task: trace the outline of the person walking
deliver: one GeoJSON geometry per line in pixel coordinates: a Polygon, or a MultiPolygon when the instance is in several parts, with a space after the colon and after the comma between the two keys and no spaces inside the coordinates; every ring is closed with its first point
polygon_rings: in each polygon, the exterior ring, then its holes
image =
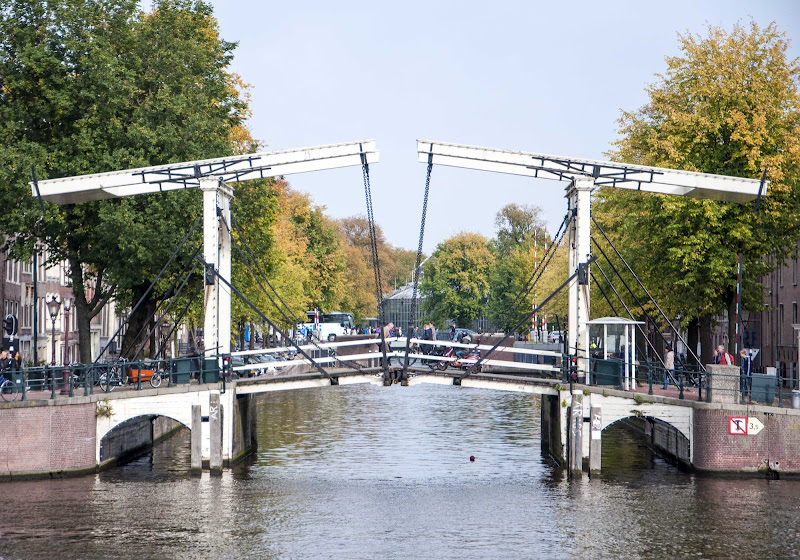
{"type": "Polygon", "coordinates": [[[719,359],[718,363],[722,365],[735,365],[735,361],[733,355],[726,351],[724,345],[719,345],[717,349],[718,355],[719,355],[719,359]]]}
{"type": "Polygon", "coordinates": [[[739,353],[740,357],[740,384],[742,396],[750,396],[752,387],[752,359],[743,348],[739,353]]]}
{"type": "Polygon", "coordinates": [[[669,381],[670,377],[674,379],[674,351],[671,345],[667,347],[664,358],[663,390],[668,388],[669,381]]]}

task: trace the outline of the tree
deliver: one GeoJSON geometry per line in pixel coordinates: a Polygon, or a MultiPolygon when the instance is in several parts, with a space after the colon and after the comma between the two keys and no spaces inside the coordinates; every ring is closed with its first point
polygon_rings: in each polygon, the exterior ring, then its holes
{"type": "MultiPolygon", "coordinates": [[[[530,313],[534,302],[539,305],[568,277],[566,244],[562,243],[557,247],[549,246],[554,255],[548,261],[547,267],[543,269],[544,255],[543,247],[539,247],[537,257],[539,268],[534,269],[534,248],[532,243],[523,243],[514,249],[506,256],[498,259],[491,273],[491,291],[488,304],[488,311],[494,325],[504,331],[508,331],[519,323],[521,319],[530,313]],[[535,277],[535,284],[531,285],[530,280],[535,277]]],[[[555,317],[561,317],[562,323],[567,315],[567,305],[566,290],[549,302],[538,315],[540,320],[545,313],[550,320],[550,324],[555,325],[555,317]]]]}
{"type": "Polygon", "coordinates": [[[765,167],[772,182],[756,218],[753,204],[731,204],[680,197],[668,197],[605,189],[592,211],[660,300],[676,316],[699,323],[703,362],[710,361],[712,316],[725,311],[734,316],[737,276],[737,253],[744,253],[744,308],[757,311],[763,305],[758,279],[790,255],[800,235],[800,95],[798,89],[800,66],[797,60],[787,60],[787,40],[774,23],[762,29],[753,21],[747,27],[737,24],[730,33],[710,25],[707,36],[679,35],[680,56],[667,57],[667,72],[648,88],[649,102],[637,111],[622,113],[620,137],[610,154],[613,160],[727,175],[757,178],[765,167]]]}
{"type": "MultiPolygon", "coordinates": [[[[343,235],[348,261],[346,276],[349,288],[347,297],[349,304],[344,306],[353,311],[357,319],[376,316],[377,310],[377,303],[372,251],[368,218],[362,214],[339,220],[339,225],[343,235]]],[[[380,226],[376,224],[375,229],[376,242],[381,278],[380,294],[389,294],[399,278],[403,283],[410,280],[416,261],[416,252],[394,247],[387,242],[380,226]]]]}
{"type": "MultiPolygon", "coordinates": [[[[123,306],[136,302],[201,210],[199,193],[189,190],[166,195],[91,202],[63,207],[46,204],[44,220],[37,226],[40,213],[27,184],[32,169],[42,179],[226,155],[231,152],[247,108],[239,93],[237,78],[226,72],[234,45],[221,40],[209,5],[199,1],[165,0],[155,2],[152,13],[139,13],[136,0],[97,2],[0,0],[0,128],[5,142],[0,147],[0,204],[20,211],[0,214],[0,231],[8,236],[8,247],[15,258],[29,258],[37,241],[45,245],[51,262],[68,261],[71,287],[74,293],[82,361],[91,361],[90,322],[112,296],[123,306]]],[[[152,293],[128,328],[129,333],[138,332],[163,294],[152,293]]],[[[176,262],[176,271],[185,263],[176,262]]]]}
{"type": "Polygon", "coordinates": [[[535,269],[535,265],[542,262],[545,242],[544,225],[540,217],[541,209],[534,206],[509,203],[496,213],[495,222],[497,229],[496,236],[492,243],[497,261],[490,274],[491,289],[488,304],[488,313],[492,321],[497,327],[506,331],[511,329],[530,312],[536,287],[530,285],[535,269]]]}
{"type": "Polygon", "coordinates": [[[505,255],[509,253],[520,245],[526,243],[532,243],[534,232],[537,228],[543,229],[544,224],[541,218],[541,209],[535,206],[510,203],[505,206],[496,214],[495,223],[497,229],[496,238],[494,243],[499,255],[505,255]]]}
{"type": "Polygon", "coordinates": [[[423,274],[420,284],[420,294],[424,297],[423,312],[441,326],[449,319],[454,319],[458,325],[468,325],[480,315],[487,303],[489,292],[489,273],[495,261],[488,240],[480,234],[464,232],[450,238],[439,244],[423,268],[423,274]]]}

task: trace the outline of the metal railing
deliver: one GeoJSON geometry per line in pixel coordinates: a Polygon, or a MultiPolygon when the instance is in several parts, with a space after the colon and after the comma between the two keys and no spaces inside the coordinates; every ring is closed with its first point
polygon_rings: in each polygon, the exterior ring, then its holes
{"type": "MultiPolygon", "coordinates": [[[[758,404],[767,406],[800,408],[800,391],[790,389],[792,379],[777,374],[753,372],[749,377],[738,373],[722,374],[703,371],[699,366],[684,365],[668,371],[659,362],[644,362],[636,363],[635,375],[636,385],[631,392],[642,392],[646,389],[648,395],[658,394],[685,399],[691,399],[703,402],[722,402],[740,404],[758,404]]],[[[624,389],[624,368],[621,360],[592,360],[592,384],[609,386],[618,389],[624,389]]]]}

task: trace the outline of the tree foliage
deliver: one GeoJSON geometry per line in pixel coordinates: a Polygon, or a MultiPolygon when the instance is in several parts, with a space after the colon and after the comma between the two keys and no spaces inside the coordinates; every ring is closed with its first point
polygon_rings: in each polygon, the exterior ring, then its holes
{"type": "MultiPolygon", "coordinates": [[[[339,220],[339,226],[343,236],[348,265],[346,275],[348,288],[346,297],[347,301],[345,307],[352,310],[357,319],[377,316],[377,301],[371,242],[369,232],[369,222],[365,215],[357,215],[339,220]]],[[[401,285],[411,281],[411,274],[416,263],[416,252],[394,247],[387,242],[380,226],[376,224],[375,233],[381,280],[380,293],[384,295],[390,293],[400,278],[401,285]]]]}
{"type": "Polygon", "coordinates": [[[490,271],[495,261],[488,239],[479,234],[463,232],[438,244],[431,257],[423,268],[423,274],[420,284],[420,293],[424,298],[423,312],[440,326],[450,319],[455,320],[458,325],[467,326],[480,315],[488,301],[490,286],[490,271]]]}
{"type": "MultiPolygon", "coordinates": [[[[68,261],[72,289],[75,295],[82,361],[91,361],[90,322],[112,295],[124,306],[136,301],[200,212],[199,192],[187,191],[164,195],[84,203],[63,207],[46,204],[44,220],[36,227],[40,212],[27,184],[33,169],[39,178],[58,177],[227,155],[231,153],[236,131],[240,132],[247,108],[239,93],[240,82],[226,71],[234,45],[220,39],[210,6],[198,0],[165,0],[154,2],[152,13],[140,13],[135,0],[112,0],[105,2],[70,0],[42,1],[0,0],[0,131],[5,139],[0,149],[0,204],[21,210],[0,215],[0,230],[9,236],[13,257],[28,258],[37,239],[46,246],[51,262],[68,261]]],[[[164,294],[153,293],[141,308],[140,323],[164,294]]],[[[134,324],[128,332],[138,332],[139,325],[134,324]]]]}
{"type": "Polygon", "coordinates": [[[752,21],[748,26],[738,24],[729,32],[710,25],[705,36],[679,35],[680,56],[667,57],[667,72],[648,88],[649,102],[636,111],[624,111],[620,120],[620,137],[610,155],[619,161],[758,179],[765,167],[772,182],[756,217],[753,204],[733,204],[682,197],[669,197],[607,189],[602,192],[592,211],[665,307],[684,320],[698,319],[705,328],[701,336],[704,360],[710,358],[710,317],[734,307],[737,277],[737,252],[744,253],[744,307],[755,310],[762,304],[758,279],[790,254],[800,234],[800,105],[800,63],[787,58],[787,40],[774,23],[762,28],[752,21]],[[778,261],[764,259],[772,254],[778,261]]]}

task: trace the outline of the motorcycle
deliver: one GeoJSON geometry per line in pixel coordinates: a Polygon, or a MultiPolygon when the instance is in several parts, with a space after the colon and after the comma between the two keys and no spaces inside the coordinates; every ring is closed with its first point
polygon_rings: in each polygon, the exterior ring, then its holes
{"type": "MultiPolygon", "coordinates": [[[[436,362],[429,361],[428,364],[431,369],[435,367],[444,372],[450,365],[467,370],[480,360],[480,351],[476,349],[464,349],[461,358],[457,356],[455,347],[445,347],[440,351],[431,352],[432,355],[439,355],[446,358],[455,358],[455,360],[444,360],[436,362]]],[[[475,371],[480,372],[480,366],[475,371]]]]}

